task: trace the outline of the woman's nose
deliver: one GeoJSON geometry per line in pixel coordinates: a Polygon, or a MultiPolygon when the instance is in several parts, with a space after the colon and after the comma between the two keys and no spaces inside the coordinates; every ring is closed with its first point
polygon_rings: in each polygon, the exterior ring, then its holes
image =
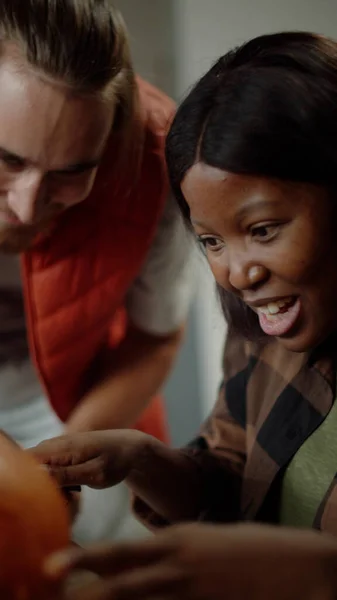
{"type": "Polygon", "coordinates": [[[232,256],[229,261],[228,270],[228,280],[231,287],[241,292],[255,287],[264,282],[268,275],[267,269],[260,264],[256,264],[251,260],[249,256],[247,257],[240,255],[242,256],[232,256]]]}

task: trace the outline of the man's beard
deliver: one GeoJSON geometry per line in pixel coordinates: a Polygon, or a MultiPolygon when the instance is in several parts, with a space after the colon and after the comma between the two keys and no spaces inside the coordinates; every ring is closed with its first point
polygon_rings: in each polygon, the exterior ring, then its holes
{"type": "Polygon", "coordinates": [[[65,208],[61,205],[53,205],[53,206],[47,215],[36,223],[27,225],[9,225],[0,230],[0,252],[6,254],[20,254],[31,248],[39,234],[47,234],[51,231],[56,218],[65,208]]]}

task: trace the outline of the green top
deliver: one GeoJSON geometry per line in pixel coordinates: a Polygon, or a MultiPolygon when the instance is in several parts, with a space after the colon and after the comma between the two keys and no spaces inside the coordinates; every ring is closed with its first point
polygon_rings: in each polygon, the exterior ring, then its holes
{"type": "Polygon", "coordinates": [[[320,426],[305,442],[290,462],[283,479],[281,495],[280,522],[283,525],[301,528],[311,528],[318,509],[337,471],[337,399],[333,405],[329,414],[320,426]]]}

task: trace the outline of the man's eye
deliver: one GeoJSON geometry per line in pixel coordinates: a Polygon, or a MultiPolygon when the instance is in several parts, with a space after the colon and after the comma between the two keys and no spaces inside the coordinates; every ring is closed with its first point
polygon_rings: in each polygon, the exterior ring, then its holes
{"type": "Polygon", "coordinates": [[[74,178],[79,178],[80,176],[87,175],[90,171],[86,169],[75,169],[71,170],[72,169],[68,170],[50,171],[50,176],[57,178],[66,178],[70,179],[74,178]]]}
{"type": "Polygon", "coordinates": [[[218,250],[224,246],[224,245],[223,241],[216,237],[212,236],[198,236],[198,239],[201,244],[206,250],[210,250],[214,251],[218,250]]]}
{"type": "Polygon", "coordinates": [[[279,230],[279,226],[274,224],[272,225],[265,225],[255,226],[251,228],[251,234],[252,238],[256,241],[266,242],[272,240],[277,234],[279,230]]]}
{"type": "Polygon", "coordinates": [[[2,155],[0,158],[1,162],[6,166],[13,169],[19,169],[23,167],[25,162],[21,159],[17,157],[9,155],[2,155]]]}

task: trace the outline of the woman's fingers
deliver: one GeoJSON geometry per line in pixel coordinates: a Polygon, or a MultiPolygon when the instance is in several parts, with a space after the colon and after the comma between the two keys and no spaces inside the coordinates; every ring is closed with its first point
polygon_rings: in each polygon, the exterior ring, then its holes
{"type": "Polygon", "coordinates": [[[74,486],[80,486],[84,485],[98,489],[104,487],[104,474],[102,470],[102,462],[99,456],[98,456],[79,464],[60,465],[52,464],[46,464],[46,467],[50,475],[53,477],[60,487],[69,488],[67,487],[74,488],[74,486]]]}
{"type": "Polygon", "coordinates": [[[33,454],[38,461],[42,463],[49,464],[50,462],[61,465],[72,464],[74,456],[75,449],[73,441],[66,436],[61,436],[43,441],[34,447],[27,449],[27,452],[33,454]]]}
{"type": "Polygon", "coordinates": [[[73,590],[69,590],[65,600],[150,600],[159,598],[162,600],[188,600],[188,576],[174,565],[164,561],[146,568],[136,569],[119,575],[114,577],[105,578],[91,584],[73,590]]]}
{"type": "Polygon", "coordinates": [[[55,578],[62,577],[63,574],[74,570],[88,570],[103,576],[107,576],[119,573],[131,569],[143,566],[147,566],[160,561],[172,554],[173,548],[172,544],[162,543],[157,543],[156,537],[152,539],[136,542],[125,543],[112,546],[110,545],[102,545],[88,549],[70,549],[52,556],[48,560],[45,568],[49,575],[55,578]]]}
{"type": "Polygon", "coordinates": [[[188,586],[188,574],[175,564],[168,561],[162,561],[147,567],[139,568],[130,572],[126,572],[115,577],[109,578],[106,588],[106,598],[120,600],[144,600],[145,597],[148,600],[169,595],[177,599],[182,598],[186,594],[188,586]]]}

